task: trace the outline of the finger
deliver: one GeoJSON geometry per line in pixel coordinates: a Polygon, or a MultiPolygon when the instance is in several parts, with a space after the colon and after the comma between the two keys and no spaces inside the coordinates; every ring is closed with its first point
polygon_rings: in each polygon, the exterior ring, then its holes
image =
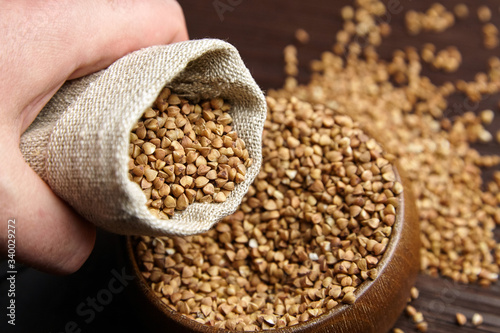
{"type": "MultiPolygon", "coordinates": [[[[16,243],[16,259],[42,271],[59,274],[69,274],[80,268],[92,251],[95,240],[95,227],[75,213],[70,207],[54,194],[50,189],[24,161],[19,151],[14,149],[3,162],[9,173],[0,172],[0,192],[2,196],[0,203],[0,217],[5,224],[10,219],[15,219],[16,243]]],[[[6,246],[6,228],[1,228],[0,233],[2,237],[2,247],[6,246]]],[[[6,253],[4,247],[1,252],[6,253]]]]}

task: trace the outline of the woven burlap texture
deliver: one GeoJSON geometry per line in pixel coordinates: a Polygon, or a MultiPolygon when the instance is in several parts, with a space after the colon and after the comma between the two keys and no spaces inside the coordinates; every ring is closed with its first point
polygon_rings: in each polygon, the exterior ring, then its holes
{"type": "Polygon", "coordinates": [[[266,105],[264,95],[245,66],[237,50],[231,45],[223,41],[214,39],[200,39],[163,46],[155,46],[134,52],[120,59],[106,69],[81,79],[66,83],[49,102],[22,137],[20,147],[25,159],[55,193],[70,204],[77,212],[96,225],[114,233],[142,235],[190,235],[207,231],[219,220],[235,211],[259,171],[262,159],[261,148],[262,133],[266,114],[266,105]],[[146,109],[151,106],[165,85],[182,95],[196,100],[217,97],[225,98],[232,106],[233,126],[245,143],[254,164],[248,169],[245,181],[237,185],[223,204],[193,203],[184,211],[178,212],[169,220],[159,220],[149,213],[146,207],[146,198],[139,186],[128,179],[129,141],[131,129],[146,109]]]}

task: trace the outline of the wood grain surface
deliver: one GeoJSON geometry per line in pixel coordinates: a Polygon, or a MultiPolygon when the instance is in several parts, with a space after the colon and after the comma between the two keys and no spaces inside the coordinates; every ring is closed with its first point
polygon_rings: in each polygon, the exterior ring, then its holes
{"type": "MultiPolygon", "coordinates": [[[[322,52],[330,50],[335,40],[335,35],[341,26],[340,9],[353,1],[337,0],[310,0],[306,1],[286,0],[227,0],[211,1],[179,0],[184,9],[191,38],[215,37],[223,39],[235,45],[259,85],[265,90],[282,87],[284,79],[282,49],[289,44],[295,44],[298,48],[300,65],[299,82],[306,83],[310,74],[309,65],[311,60],[319,58],[322,52]],[[310,42],[304,46],[295,42],[294,33],[297,28],[304,28],[310,35],[310,42]]],[[[382,58],[388,59],[394,50],[409,45],[419,47],[428,42],[434,43],[438,49],[451,45],[456,45],[464,57],[460,70],[453,74],[438,73],[424,66],[423,73],[437,84],[458,79],[472,80],[477,72],[487,71],[487,59],[493,55],[500,56],[500,48],[486,50],[481,44],[481,25],[475,14],[479,5],[488,5],[492,10],[492,22],[500,28],[499,2],[494,0],[472,1],[460,1],[469,5],[470,17],[464,21],[457,21],[453,27],[440,34],[422,33],[417,36],[409,36],[404,27],[404,13],[411,9],[425,11],[434,1],[388,0],[386,4],[391,9],[384,19],[393,28],[391,36],[377,49],[382,58]]],[[[420,291],[420,298],[411,304],[423,313],[429,324],[429,332],[500,332],[500,287],[499,283],[489,288],[457,284],[447,279],[420,274],[416,284],[420,291]],[[476,311],[484,316],[484,323],[475,329],[470,323],[470,319],[476,311]],[[469,320],[465,326],[459,327],[455,321],[455,312],[462,312],[469,320]]],[[[463,96],[452,95],[448,115],[452,117],[465,111],[478,111],[488,108],[494,110],[497,117],[488,128],[493,134],[500,129],[499,95],[489,97],[476,104],[467,104],[463,96]]],[[[395,326],[407,332],[418,332],[410,318],[402,314],[395,326]]],[[[500,153],[499,144],[494,143],[474,145],[481,153],[500,153]]],[[[451,10],[458,1],[444,0],[439,2],[451,10]]],[[[490,179],[493,170],[485,170],[485,178],[490,179]]],[[[500,231],[497,227],[496,236],[500,241],[500,231]]]]}

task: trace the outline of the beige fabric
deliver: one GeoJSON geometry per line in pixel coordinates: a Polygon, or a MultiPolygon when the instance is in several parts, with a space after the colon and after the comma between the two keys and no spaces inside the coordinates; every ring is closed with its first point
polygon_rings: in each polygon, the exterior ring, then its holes
{"type": "Polygon", "coordinates": [[[65,200],[87,219],[98,226],[113,232],[123,234],[168,235],[186,235],[200,233],[209,229],[219,220],[235,211],[259,171],[261,163],[261,140],[266,111],[264,96],[233,46],[223,41],[212,39],[203,39],[162,46],[156,46],[134,52],[120,59],[108,68],[100,72],[76,81],[66,83],[46,106],[21,139],[21,150],[27,162],[49,185],[55,193],[65,200]],[[150,214],[145,205],[146,199],[139,186],[128,180],[128,158],[129,134],[133,125],[154,101],[165,85],[190,98],[210,98],[219,96],[231,102],[235,129],[246,144],[254,163],[248,170],[246,180],[235,188],[224,204],[193,203],[184,212],[177,212],[171,220],[158,220],[150,214]]]}

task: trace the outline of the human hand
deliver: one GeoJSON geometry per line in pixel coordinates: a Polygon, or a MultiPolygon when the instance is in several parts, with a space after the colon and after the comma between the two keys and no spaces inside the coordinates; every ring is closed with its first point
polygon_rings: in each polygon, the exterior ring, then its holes
{"type": "Polygon", "coordinates": [[[78,215],[49,188],[25,162],[19,149],[20,137],[45,105],[66,80],[80,77],[105,68],[120,57],[135,50],[153,45],[173,43],[188,39],[183,13],[176,0],[121,0],[56,0],[36,1],[18,0],[14,1],[0,0],[0,46],[0,67],[2,71],[0,83],[0,154],[2,161],[0,176],[0,234],[2,254],[7,252],[7,223],[9,219],[16,219],[16,259],[40,270],[61,274],[71,273],[80,268],[92,251],[95,240],[95,227],[78,215]]]}

